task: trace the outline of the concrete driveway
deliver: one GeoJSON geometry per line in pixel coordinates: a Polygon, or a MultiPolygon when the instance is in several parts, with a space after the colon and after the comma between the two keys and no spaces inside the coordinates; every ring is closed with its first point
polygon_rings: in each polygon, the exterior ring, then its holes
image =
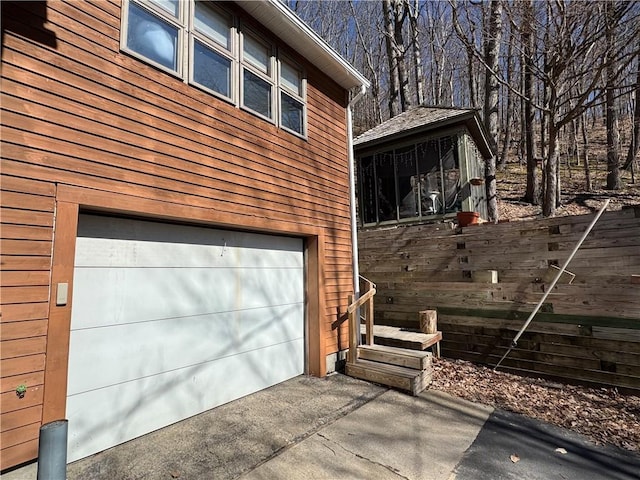
{"type": "MultiPolygon", "coordinates": [[[[429,391],[414,397],[338,374],[322,379],[302,376],[69,465],[68,479],[241,479],[245,480],[348,479],[474,480],[479,479],[640,479],[640,456],[610,447],[595,447],[578,435],[521,416],[460,400],[436,391],[429,391]],[[568,453],[559,453],[556,448],[564,448],[568,453]],[[514,463],[510,457],[515,454],[519,460],[514,463]]],[[[36,480],[36,464],[2,475],[5,480],[36,480]]]]}

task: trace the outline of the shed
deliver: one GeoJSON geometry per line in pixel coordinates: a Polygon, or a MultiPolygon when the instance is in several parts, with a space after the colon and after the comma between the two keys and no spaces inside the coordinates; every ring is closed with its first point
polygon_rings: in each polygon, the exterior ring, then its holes
{"type": "Polygon", "coordinates": [[[364,133],[354,139],[354,155],[357,163],[359,222],[364,227],[410,222],[417,223],[455,217],[457,212],[464,211],[478,212],[481,218],[487,219],[487,202],[484,184],[484,162],[493,155],[485,130],[476,110],[425,106],[419,106],[400,114],[364,133]]]}
{"type": "Polygon", "coordinates": [[[349,89],[365,89],[368,82],[280,1],[229,2],[133,0],[2,2],[2,15],[1,316],[1,471],[37,457],[40,425],[59,419],[69,419],[69,461],[79,459],[303,373],[324,376],[347,331],[331,328],[336,311],[345,310],[354,288],[350,191],[349,89]]]}

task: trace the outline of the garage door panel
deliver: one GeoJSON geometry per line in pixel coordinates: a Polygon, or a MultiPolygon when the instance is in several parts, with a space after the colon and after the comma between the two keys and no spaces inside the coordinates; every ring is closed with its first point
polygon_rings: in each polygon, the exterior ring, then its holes
{"type": "Polygon", "coordinates": [[[175,318],[265,307],[269,305],[284,305],[303,302],[304,298],[303,282],[304,274],[303,270],[271,268],[259,269],[175,269],[159,268],[154,270],[133,268],[77,268],[74,280],[74,328],[86,328],[170,318],[175,318]],[[94,285],[102,285],[98,290],[94,285]]]}
{"type": "Polygon", "coordinates": [[[215,407],[301,374],[304,352],[298,341],[244,353],[239,359],[222,358],[208,364],[194,366],[111,386],[107,389],[91,391],[84,394],[69,396],[67,400],[67,415],[70,427],[69,440],[69,461],[76,460],[215,407]],[[83,413],[86,404],[91,404],[99,414],[88,416],[83,413]]]}
{"type": "Polygon", "coordinates": [[[81,215],[79,221],[72,300],[67,410],[69,421],[69,460],[79,459],[300,374],[304,371],[304,319],[305,309],[303,241],[299,239],[117,218],[81,215]]]}
{"type": "MultiPolygon", "coordinates": [[[[159,242],[128,240],[119,240],[88,238],[78,238],[78,244],[82,249],[82,255],[78,257],[77,266],[84,267],[100,266],[115,267],[185,267],[204,268],[227,267],[262,267],[276,263],[284,267],[291,268],[302,268],[302,259],[290,251],[270,251],[263,249],[251,249],[231,244],[225,244],[213,246],[201,246],[184,243],[166,244],[159,242]]],[[[302,251],[299,240],[283,237],[286,244],[291,244],[298,252],[302,251]]]]}
{"type": "Polygon", "coordinates": [[[133,220],[81,215],[78,233],[76,266],[81,267],[101,266],[112,267],[192,267],[199,268],[226,267],[238,267],[259,268],[276,265],[285,268],[303,268],[302,244],[299,239],[258,234],[163,224],[133,220]]]}
{"type": "Polygon", "coordinates": [[[162,374],[171,370],[203,364],[229,356],[238,356],[253,350],[263,349],[273,344],[304,343],[299,321],[304,316],[304,303],[269,307],[239,312],[229,312],[192,317],[186,317],[71,331],[70,348],[74,353],[74,362],[69,365],[68,395],[72,395],[145,377],[162,374]],[[96,376],[95,365],[101,365],[100,374],[96,376]],[[103,338],[109,338],[114,340],[106,343],[103,338]]]}

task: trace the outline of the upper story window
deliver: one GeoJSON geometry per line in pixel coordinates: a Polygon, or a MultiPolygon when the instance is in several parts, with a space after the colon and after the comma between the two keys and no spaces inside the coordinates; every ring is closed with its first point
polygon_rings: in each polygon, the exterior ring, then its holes
{"type": "Polygon", "coordinates": [[[280,64],[279,86],[280,88],[280,125],[284,128],[292,131],[298,134],[302,135],[305,129],[304,120],[306,116],[304,99],[306,95],[304,91],[304,85],[302,73],[294,64],[281,59],[280,64]]]}
{"type": "Polygon", "coordinates": [[[243,32],[242,39],[242,105],[256,113],[273,121],[273,108],[272,110],[274,88],[272,60],[272,47],[262,41],[257,37],[247,32],[243,32]]]}
{"type": "Polygon", "coordinates": [[[306,82],[303,70],[291,60],[279,58],[273,45],[257,33],[243,26],[239,28],[238,20],[225,9],[214,2],[195,0],[123,0],[123,24],[121,45],[124,50],[157,67],[181,78],[186,82],[251,112],[299,136],[306,136],[306,82]]]}
{"type": "Polygon", "coordinates": [[[192,55],[190,81],[214,93],[229,99],[233,98],[233,84],[234,80],[233,69],[233,21],[231,16],[208,5],[201,2],[196,2],[193,18],[193,27],[191,35],[191,47],[192,55]]]}
{"type": "Polygon", "coordinates": [[[173,15],[165,9],[160,8],[159,2],[155,2],[146,8],[130,1],[128,12],[128,22],[126,32],[126,48],[150,60],[154,63],[179,74],[180,70],[179,56],[181,39],[180,31],[181,25],[177,15],[173,15]]]}

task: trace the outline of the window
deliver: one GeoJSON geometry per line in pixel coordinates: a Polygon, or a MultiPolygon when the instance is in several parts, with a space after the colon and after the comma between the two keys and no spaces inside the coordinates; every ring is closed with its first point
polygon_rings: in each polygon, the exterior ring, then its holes
{"type": "Polygon", "coordinates": [[[360,219],[364,225],[385,222],[395,222],[451,213],[461,210],[462,205],[457,135],[450,135],[368,155],[358,158],[358,190],[360,219]]]}
{"type": "Polygon", "coordinates": [[[304,107],[305,109],[302,74],[301,70],[293,65],[293,64],[281,59],[280,64],[279,86],[280,90],[280,123],[283,128],[290,130],[298,134],[303,135],[305,130],[304,122],[305,114],[304,107]]]}
{"type": "Polygon", "coordinates": [[[126,43],[126,47],[132,51],[171,71],[179,73],[179,29],[176,24],[178,17],[170,18],[169,12],[164,12],[160,9],[146,9],[131,1],[129,5],[126,43]]]}
{"type": "Polygon", "coordinates": [[[288,58],[278,58],[275,47],[254,31],[239,25],[238,21],[224,6],[224,2],[215,2],[195,0],[123,0],[122,49],[159,68],[180,77],[184,81],[257,115],[296,135],[304,137],[306,133],[306,83],[304,71],[288,58]]]}
{"type": "Polygon", "coordinates": [[[241,104],[245,107],[262,116],[273,121],[272,99],[273,95],[273,84],[272,73],[273,69],[271,64],[272,54],[271,55],[272,47],[259,40],[252,35],[244,32],[242,46],[242,69],[243,73],[242,94],[242,99],[241,104]]]}
{"type": "Polygon", "coordinates": [[[215,94],[220,95],[231,100],[233,96],[232,86],[233,82],[233,44],[232,40],[233,28],[232,18],[223,12],[216,9],[208,3],[196,2],[194,6],[193,25],[193,30],[191,34],[193,60],[190,64],[191,70],[190,81],[215,94]]]}

